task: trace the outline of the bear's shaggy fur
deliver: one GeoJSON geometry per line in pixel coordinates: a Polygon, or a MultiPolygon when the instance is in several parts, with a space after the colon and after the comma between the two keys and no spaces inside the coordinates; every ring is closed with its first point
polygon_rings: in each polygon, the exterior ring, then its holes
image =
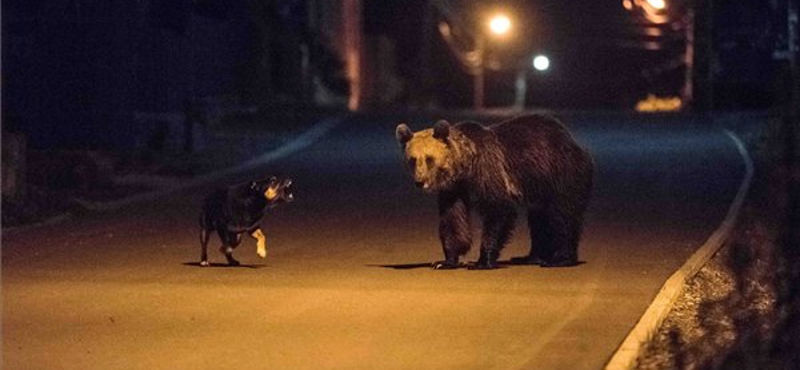
{"type": "Polygon", "coordinates": [[[517,216],[516,207],[520,205],[526,207],[531,240],[529,256],[512,259],[518,263],[539,264],[543,266],[571,266],[578,263],[577,251],[585,212],[592,189],[594,166],[592,158],[573,138],[566,128],[555,118],[542,115],[529,115],[515,118],[487,127],[469,121],[452,125],[444,121],[438,121],[434,127],[413,133],[405,123],[396,127],[396,136],[404,150],[406,165],[417,186],[428,192],[438,194],[440,220],[439,233],[446,260],[433,264],[438,270],[459,267],[459,258],[469,250],[471,243],[470,210],[476,208],[483,221],[483,232],[479,259],[470,268],[487,269],[496,268],[500,251],[509,240],[517,216]]]}

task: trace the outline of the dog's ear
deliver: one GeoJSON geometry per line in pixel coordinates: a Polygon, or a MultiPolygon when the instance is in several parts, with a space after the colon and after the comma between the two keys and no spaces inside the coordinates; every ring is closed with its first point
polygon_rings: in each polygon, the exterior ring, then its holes
{"type": "Polygon", "coordinates": [[[279,181],[277,179],[275,176],[268,177],[270,178],[257,180],[252,181],[250,186],[252,190],[256,190],[265,189],[263,188],[271,186],[279,181]]]}

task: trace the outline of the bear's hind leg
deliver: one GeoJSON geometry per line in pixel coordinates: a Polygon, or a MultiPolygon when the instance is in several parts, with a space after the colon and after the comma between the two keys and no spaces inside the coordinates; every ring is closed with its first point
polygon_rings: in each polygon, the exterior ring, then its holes
{"type": "Polygon", "coordinates": [[[528,210],[527,217],[528,226],[530,238],[530,250],[527,256],[514,257],[510,260],[512,264],[519,265],[540,265],[542,261],[540,255],[548,253],[552,240],[550,229],[546,224],[546,218],[544,214],[541,210],[531,208],[528,210]]]}
{"type": "Polygon", "coordinates": [[[516,212],[512,206],[481,210],[483,222],[483,231],[479,261],[478,259],[469,269],[493,269],[497,268],[497,262],[500,252],[509,240],[511,236],[516,220],[516,212]]]}
{"type": "Polygon", "coordinates": [[[580,220],[576,220],[557,210],[552,210],[548,215],[545,224],[550,237],[550,242],[547,249],[539,252],[542,267],[568,267],[578,265],[577,249],[580,235],[580,220]]]}
{"type": "Polygon", "coordinates": [[[461,267],[459,260],[461,256],[467,253],[471,245],[470,214],[469,204],[467,203],[466,198],[453,193],[445,192],[439,194],[439,213],[440,217],[439,232],[440,239],[445,257],[444,261],[433,262],[433,269],[453,269],[461,267]]]}

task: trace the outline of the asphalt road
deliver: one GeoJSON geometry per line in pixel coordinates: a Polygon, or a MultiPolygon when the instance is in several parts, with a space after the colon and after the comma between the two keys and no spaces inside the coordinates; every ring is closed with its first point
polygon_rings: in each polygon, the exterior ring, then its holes
{"type": "MultiPolygon", "coordinates": [[[[101,369],[387,369],[601,369],[666,280],[721,223],[745,170],[733,143],[720,129],[675,118],[641,119],[586,115],[569,117],[569,125],[595,156],[598,168],[595,194],[588,213],[580,257],[585,263],[573,268],[547,269],[531,266],[508,266],[494,271],[434,271],[426,266],[442,257],[438,239],[435,199],[416,190],[401,170],[399,147],[394,140],[394,125],[406,120],[417,130],[438,117],[387,116],[349,119],[309,148],[257,170],[258,175],[283,174],[295,177],[296,203],[277,209],[264,223],[268,253],[264,261],[255,256],[255,241],[247,238],[235,253],[243,266],[198,268],[197,214],[202,197],[213,183],[114,211],[91,213],[58,224],[5,233],[2,240],[3,368],[8,370],[101,369]]],[[[521,217],[516,234],[500,260],[527,252],[527,233],[521,217]]],[[[222,263],[225,258],[211,247],[210,261],[222,263]]],[[[227,179],[233,182],[256,175],[246,174],[227,179]]],[[[475,246],[467,259],[478,258],[475,246]]]]}

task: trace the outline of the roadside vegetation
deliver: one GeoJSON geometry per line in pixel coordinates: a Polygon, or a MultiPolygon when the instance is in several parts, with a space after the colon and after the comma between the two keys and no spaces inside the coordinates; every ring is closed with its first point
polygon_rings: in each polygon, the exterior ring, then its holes
{"type": "Polygon", "coordinates": [[[800,179],[797,134],[790,122],[775,118],[771,121],[763,137],[748,144],[756,166],[755,176],[735,229],[726,244],[692,280],[658,332],[639,358],[637,370],[666,369],[792,369],[800,367],[800,248],[800,214],[797,184],[800,179]]]}

